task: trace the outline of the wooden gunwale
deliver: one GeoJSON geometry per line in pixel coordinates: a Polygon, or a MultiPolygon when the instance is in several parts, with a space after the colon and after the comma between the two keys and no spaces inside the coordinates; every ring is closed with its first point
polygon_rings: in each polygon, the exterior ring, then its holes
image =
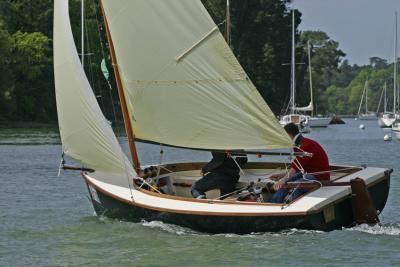
{"type": "MultiPolygon", "coordinates": [[[[275,212],[253,213],[242,213],[220,212],[207,212],[201,211],[181,210],[161,208],[139,203],[122,198],[114,194],[109,192],[90,181],[89,177],[86,173],[82,172],[82,175],[85,181],[97,190],[106,195],[127,204],[152,210],[163,212],[168,212],[180,214],[194,214],[198,215],[221,216],[302,216],[309,215],[321,212],[324,208],[322,207],[316,210],[311,210],[304,212],[289,212],[279,213],[275,212]]],[[[188,202],[188,204],[195,202],[199,203],[203,203],[223,205],[241,205],[245,206],[247,205],[270,206],[282,206],[282,204],[264,203],[258,203],[244,202],[228,200],[207,200],[209,199],[202,200],[192,199],[183,197],[164,195],[158,193],[152,192],[145,190],[140,190],[141,193],[156,197],[175,200],[188,202]]],[[[378,183],[387,178],[388,176],[384,175],[375,181],[367,186],[368,188],[378,183]]],[[[347,198],[351,197],[351,195],[348,195],[334,201],[331,205],[342,201],[347,198]]],[[[300,198],[289,204],[293,204],[301,199],[300,198]]]]}

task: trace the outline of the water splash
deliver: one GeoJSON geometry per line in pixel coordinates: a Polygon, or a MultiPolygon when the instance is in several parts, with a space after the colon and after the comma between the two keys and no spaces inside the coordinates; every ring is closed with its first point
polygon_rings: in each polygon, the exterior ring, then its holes
{"type": "Polygon", "coordinates": [[[396,236],[400,236],[400,224],[377,225],[372,226],[366,224],[362,224],[345,230],[352,231],[357,231],[366,233],[374,235],[383,235],[396,236]]]}
{"type": "Polygon", "coordinates": [[[146,227],[147,227],[155,229],[159,229],[166,232],[178,235],[193,235],[198,234],[198,233],[190,229],[175,225],[168,224],[160,221],[153,221],[149,222],[145,221],[142,221],[140,224],[146,227]]]}

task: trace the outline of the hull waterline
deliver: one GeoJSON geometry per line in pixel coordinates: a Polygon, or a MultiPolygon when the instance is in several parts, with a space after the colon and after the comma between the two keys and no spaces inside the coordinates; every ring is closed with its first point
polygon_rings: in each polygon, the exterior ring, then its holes
{"type": "Polygon", "coordinates": [[[311,117],[308,120],[308,125],[312,128],[324,128],[328,127],[329,123],[331,122],[331,118],[325,117],[327,118],[311,117]]]}

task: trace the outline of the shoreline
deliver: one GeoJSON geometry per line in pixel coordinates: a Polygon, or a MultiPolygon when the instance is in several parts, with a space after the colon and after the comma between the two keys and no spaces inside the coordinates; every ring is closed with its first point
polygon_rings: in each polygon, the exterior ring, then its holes
{"type": "Polygon", "coordinates": [[[58,129],[58,123],[55,122],[51,123],[38,122],[26,121],[0,121],[0,129],[19,129],[17,128],[24,129],[46,129],[44,128],[51,129],[58,129]]]}

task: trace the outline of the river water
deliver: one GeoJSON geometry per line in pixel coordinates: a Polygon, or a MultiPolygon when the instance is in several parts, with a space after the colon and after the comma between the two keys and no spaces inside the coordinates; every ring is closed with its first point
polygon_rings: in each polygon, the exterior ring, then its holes
{"type": "MultiPolygon", "coordinates": [[[[369,165],[394,169],[388,203],[382,215],[383,224],[379,226],[362,226],[330,232],[291,230],[275,233],[261,233],[241,236],[232,234],[212,235],[200,233],[184,228],[157,222],[130,223],[96,217],[87,196],[87,189],[78,173],[64,172],[57,178],[61,149],[57,129],[0,129],[0,266],[400,266],[400,188],[399,161],[400,141],[384,142],[382,137],[389,132],[378,128],[376,121],[364,122],[366,130],[359,130],[360,121],[348,120],[346,125],[333,125],[326,129],[316,129],[309,136],[319,141],[326,149],[332,163],[352,165],[369,165]]],[[[166,149],[166,161],[208,160],[209,153],[166,149]]],[[[139,144],[139,151],[143,164],[158,163],[159,147],[139,144]]],[[[125,146],[127,140],[121,139],[125,146]]]]}

